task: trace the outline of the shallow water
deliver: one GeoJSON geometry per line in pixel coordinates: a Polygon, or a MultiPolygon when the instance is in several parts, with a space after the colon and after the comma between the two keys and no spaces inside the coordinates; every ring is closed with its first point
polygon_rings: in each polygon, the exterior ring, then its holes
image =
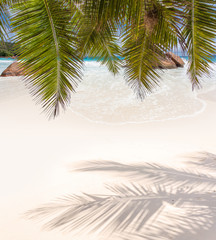
{"type": "Polygon", "coordinates": [[[203,89],[198,91],[193,92],[190,81],[187,75],[187,68],[172,69],[161,72],[161,82],[160,87],[156,88],[153,93],[146,97],[144,101],[140,101],[126,83],[123,76],[123,72],[115,77],[107,71],[106,67],[102,66],[95,62],[86,62],[86,67],[84,73],[84,77],[82,82],[79,86],[76,94],[72,96],[71,105],[71,110],[90,120],[99,122],[118,123],[134,122],[139,123],[149,121],[157,121],[189,116],[196,114],[203,110],[206,103],[197,97],[197,93],[212,90],[216,82],[214,78],[214,71],[212,74],[212,78],[203,78],[203,89]]]}
{"type": "MultiPolygon", "coordinates": [[[[27,92],[22,81],[22,77],[0,77],[0,102],[2,102],[10,100],[16,98],[25,94],[27,94],[27,92]]],[[[2,73],[8,66],[14,62],[14,60],[9,58],[8,59],[2,58],[0,58],[0,73],[2,73]]]]}
{"type": "MultiPolygon", "coordinates": [[[[85,66],[83,80],[77,89],[77,93],[72,95],[70,109],[74,112],[92,121],[119,124],[132,122],[135,123],[140,123],[150,121],[158,121],[191,116],[200,112],[205,108],[205,102],[197,97],[197,94],[211,90],[215,88],[216,82],[215,76],[216,70],[216,66],[212,66],[213,70],[211,76],[213,77],[203,77],[203,89],[193,92],[191,86],[190,81],[187,75],[187,66],[183,68],[164,70],[161,74],[161,80],[160,87],[155,88],[153,93],[147,96],[144,101],[140,101],[126,83],[123,74],[123,69],[119,75],[115,76],[108,72],[107,68],[94,61],[86,61],[85,66]]],[[[13,77],[8,78],[0,78],[0,101],[24,95],[26,92],[21,78],[13,77]]],[[[0,72],[2,71],[14,61],[12,60],[0,59],[0,72]]]]}
{"type": "Polygon", "coordinates": [[[14,60],[10,58],[0,58],[0,75],[12,62],[13,64],[14,60]]]}

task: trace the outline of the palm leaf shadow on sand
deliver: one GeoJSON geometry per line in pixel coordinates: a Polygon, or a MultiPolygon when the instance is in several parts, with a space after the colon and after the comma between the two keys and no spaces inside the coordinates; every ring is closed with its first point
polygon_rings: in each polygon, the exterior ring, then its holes
{"type": "MultiPolygon", "coordinates": [[[[114,172],[119,174],[123,174],[124,179],[129,179],[131,183],[110,186],[106,186],[111,192],[107,195],[97,195],[91,194],[73,195],[60,199],[53,203],[42,206],[27,213],[28,218],[44,219],[45,223],[45,227],[50,230],[57,228],[66,231],[81,231],[86,233],[97,232],[109,238],[112,234],[112,239],[122,239],[126,240],[133,239],[137,240],[142,239],[152,240],[161,239],[188,239],[184,236],[198,236],[199,229],[206,231],[214,226],[216,218],[216,194],[212,187],[215,186],[216,180],[212,175],[208,175],[187,171],[168,168],[154,164],[134,165],[126,165],[113,162],[102,161],[98,162],[90,162],[81,170],[88,171],[114,172]],[[151,180],[155,183],[148,187],[135,180],[142,176],[142,181],[151,180]]],[[[196,161],[193,161],[194,166],[196,161]]]]}
{"type": "Polygon", "coordinates": [[[212,153],[206,152],[200,152],[198,156],[188,156],[190,160],[186,163],[193,165],[192,166],[204,168],[204,169],[215,172],[216,168],[216,155],[212,153]]]}
{"type": "Polygon", "coordinates": [[[167,166],[154,163],[130,164],[125,164],[113,161],[90,161],[82,163],[82,166],[76,169],[76,171],[85,172],[99,172],[104,174],[106,173],[111,174],[115,176],[120,176],[130,181],[148,184],[154,182],[154,184],[165,184],[166,186],[183,187],[209,187],[215,187],[216,181],[214,175],[206,173],[200,172],[200,167],[216,172],[216,155],[204,152],[203,152],[195,157],[191,157],[189,162],[193,167],[189,169],[178,169],[167,166]]]}

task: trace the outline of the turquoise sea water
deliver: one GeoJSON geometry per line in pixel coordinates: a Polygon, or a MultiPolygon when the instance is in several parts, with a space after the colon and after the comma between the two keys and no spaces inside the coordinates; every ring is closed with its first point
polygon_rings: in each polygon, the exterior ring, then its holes
{"type": "MultiPolygon", "coordinates": [[[[210,58],[212,62],[216,62],[216,56],[214,56],[210,58]]],[[[188,56],[182,56],[180,57],[188,61],[188,56]]]]}
{"type": "MultiPolygon", "coordinates": [[[[123,69],[117,77],[108,72],[106,66],[102,66],[96,61],[92,59],[85,59],[85,67],[83,73],[83,79],[76,90],[76,94],[72,94],[70,110],[75,113],[89,120],[98,122],[119,124],[132,122],[136,123],[140,123],[148,121],[158,121],[191,116],[203,111],[205,107],[205,102],[198,97],[198,93],[206,92],[214,89],[216,85],[216,67],[213,63],[211,76],[203,76],[202,81],[203,89],[196,91],[192,91],[191,83],[187,74],[187,58],[183,57],[186,64],[184,68],[165,70],[160,73],[161,79],[160,86],[155,89],[152,94],[147,96],[144,101],[140,101],[128,86],[124,78],[123,69]]],[[[0,78],[0,100],[24,94],[26,92],[20,78],[12,77],[14,78],[0,78]]],[[[15,60],[12,59],[0,59],[0,73],[15,60]]],[[[216,63],[216,56],[214,60],[216,63]]]]}
{"type": "Polygon", "coordinates": [[[15,59],[7,58],[0,58],[0,73],[2,73],[14,60],[15,59]]]}

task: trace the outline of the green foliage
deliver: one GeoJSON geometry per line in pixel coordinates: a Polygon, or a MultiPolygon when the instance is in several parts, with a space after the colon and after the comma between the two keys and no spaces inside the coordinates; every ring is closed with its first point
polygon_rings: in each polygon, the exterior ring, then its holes
{"type": "Polygon", "coordinates": [[[120,66],[119,56],[121,55],[119,45],[118,47],[116,29],[111,26],[107,23],[100,24],[94,23],[96,24],[90,24],[87,22],[83,21],[83,25],[86,24],[84,31],[83,31],[79,33],[80,47],[81,51],[83,54],[83,56],[88,56],[96,59],[107,66],[110,71],[114,74],[118,73],[120,66]]]}
{"type": "Polygon", "coordinates": [[[211,56],[216,54],[215,42],[216,34],[216,13],[215,0],[184,0],[180,1],[174,0],[9,0],[0,0],[0,40],[3,41],[7,35],[8,29],[11,25],[15,36],[14,40],[19,48],[19,58],[26,70],[26,81],[31,92],[47,112],[49,116],[56,116],[59,112],[60,106],[64,109],[69,103],[71,94],[75,89],[81,78],[82,65],[83,59],[86,55],[97,58],[103,64],[114,74],[118,73],[120,66],[124,67],[126,81],[134,90],[139,98],[143,99],[147,93],[160,83],[160,72],[154,68],[166,52],[176,47],[180,44],[183,50],[189,54],[189,66],[188,71],[193,87],[200,86],[200,77],[204,74],[209,74],[211,60],[211,56]],[[119,56],[124,57],[124,61],[120,60],[119,56]]]}
{"type": "Polygon", "coordinates": [[[214,0],[191,0],[186,3],[186,17],[184,21],[184,25],[182,34],[186,40],[186,43],[188,47],[189,61],[190,65],[188,71],[190,75],[193,87],[200,86],[200,80],[199,80],[203,73],[208,74],[210,69],[209,64],[211,62],[210,58],[216,51],[215,43],[216,29],[216,21],[215,23],[216,15],[216,6],[214,0]]]}
{"type": "Polygon", "coordinates": [[[0,45],[0,56],[7,57],[15,56],[17,52],[15,48],[14,43],[8,42],[1,42],[0,45]]]}
{"type": "Polygon", "coordinates": [[[2,0],[0,2],[0,41],[4,41],[7,37],[7,29],[9,28],[9,24],[8,17],[9,19],[8,13],[8,9],[6,3],[6,1],[2,0]]]}
{"type": "Polygon", "coordinates": [[[26,82],[31,92],[35,97],[37,101],[42,102],[46,112],[51,117],[55,117],[58,113],[61,105],[64,108],[69,102],[71,92],[74,92],[81,75],[80,70],[82,61],[76,47],[78,40],[76,36],[76,32],[75,26],[77,23],[77,19],[76,11],[70,8],[68,3],[64,2],[64,7],[62,6],[63,2],[56,0],[33,0],[35,1],[30,1],[26,4],[17,4],[13,19],[14,30],[16,33],[15,41],[18,46],[22,46],[19,53],[21,62],[26,71],[26,82]]]}
{"type": "Polygon", "coordinates": [[[0,51],[0,56],[5,57],[11,57],[14,55],[8,51],[4,49],[3,49],[1,50],[0,51]]]}

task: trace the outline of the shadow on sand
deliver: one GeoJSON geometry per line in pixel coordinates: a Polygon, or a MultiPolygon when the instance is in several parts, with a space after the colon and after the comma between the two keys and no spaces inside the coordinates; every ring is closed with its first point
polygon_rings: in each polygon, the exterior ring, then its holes
{"type": "MultiPolygon", "coordinates": [[[[50,230],[57,228],[66,231],[81,231],[87,233],[96,232],[105,238],[112,239],[134,240],[183,239],[205,239],[205,232],[215,229],[216,211],[216,155],[209,153],[201,153],[196,157],[191,157],[188,163],[192,166],[192,170],[176,169],[162,165],[145,163],[132,165],[109,161],[93,161],[84,163],[75,171],[115,174],[122,177],[124,184],[112,185],[105,186],[110,190],[110,195],[98,195],[90,194],[74,195],[68,196],[58,200],[54,203],[44,205],[27,213],[27,217],[44,220],[46,228],[50,230]],[[202,169],[211,170],[211,175],[201,171],[202,169]]],[[[214,233],[212,238],[207,240],[214,239],[214,233]]]]}

